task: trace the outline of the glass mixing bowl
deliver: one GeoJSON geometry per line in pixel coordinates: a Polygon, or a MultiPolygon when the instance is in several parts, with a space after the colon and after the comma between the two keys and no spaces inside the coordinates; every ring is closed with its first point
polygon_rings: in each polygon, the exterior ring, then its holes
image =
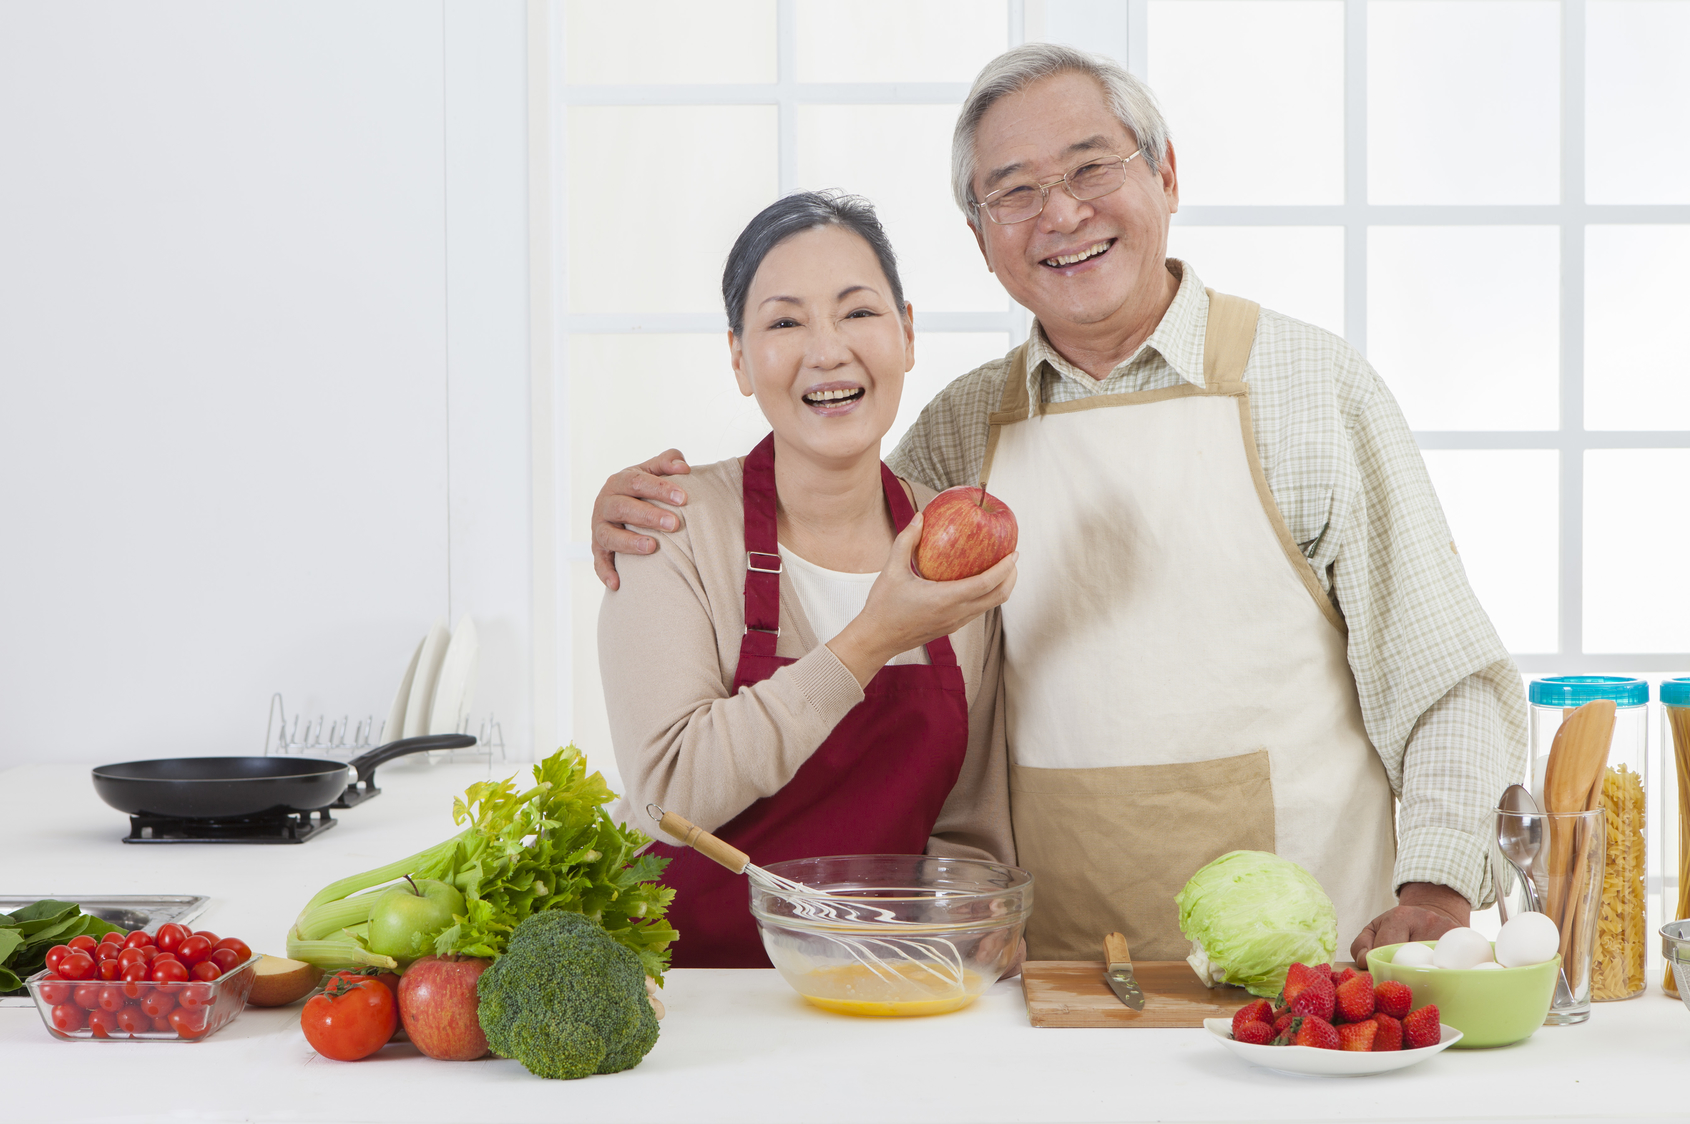
{"type": "Polygon", "coordinates": [[[808,893],[786,892],[752,880],[750,905],[771,961],[789,985],[815,1006],[857,1016],[900,1017],[940,1014],[966,1007],[1009,968],[1018,950],[1033,902],[1033,876],[1020,868],[979,860],[916,855],[853,855],[794,860],[764,867],[769,873],[804,885],[808,893]]]}

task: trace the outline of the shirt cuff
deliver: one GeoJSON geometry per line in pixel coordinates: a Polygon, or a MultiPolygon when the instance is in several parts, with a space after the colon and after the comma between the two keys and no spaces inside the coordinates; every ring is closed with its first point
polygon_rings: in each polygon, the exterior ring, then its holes
{"type": "Polygon", "coordinates": [[[1473,834],[1445,827],[1427,826],[1407,834],[1400,840],[1393,881],[1393,889],[1398,892],[1405,883],[1420,882],[1446,886],[1462,894],[1475,910],[1487,907],[1493,900],[1488,863],[1489,842],[1473,834]]]}
{"type": "Polygon", "coordinates": [[[801,657],[788,668],[804,702],[826,725],[828,730],[865,698],[865,693],[854,676],[824,643],[801,657]]]}

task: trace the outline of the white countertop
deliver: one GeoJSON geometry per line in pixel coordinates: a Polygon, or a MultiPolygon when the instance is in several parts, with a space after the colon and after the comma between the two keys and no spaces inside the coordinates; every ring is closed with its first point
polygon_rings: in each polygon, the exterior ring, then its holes
{"type": "MultiPolygon", "coordinates": [[[[1017,981],[1000,982],[968,1010],[921,1020],[854,1019],[808,1007],[771,971],[679,970],[669,975],[661,1039],[641,1065],[628,1072],[566,1083],[538,1079],[512,1061],[436,1062],[399,1043],[360,1063],[339,1063],[316,1057],[298,1030],[298,1007],[248,1011],[202,1043],[66,1043],[49,1037],[33,1008],[0,1008],[0,1117],[7,1121],[251,1120],[256,1121],[831,1121],[924,1122],[1192,1120],[1627,1119],[1690,1115],[1679,1079],[1690,1059],[1690,1011],[1657,994],[1598,1007],[1583,1027],[1544,1029],[1522,1045],[1491,1051],[1450,1050],[1400,1073],[1353,1079],[1292,1078],[1242,1064],[1200,1030],[1034,1029],[1028,1025],[1017,981]]],[[[195,893],[213,897],[196,925],[280,952],[286,927],[310,894],[335,879],[402,857],[451,835],[450,797],[489,772],[485,765],[393,764],[377,774],[384,793],[369,804],[337,813],[338,826],[301,845],[123,845],[128,820],[97,800],[83,765],[27,766],[0,772],[0,895],[195,893]]]]}

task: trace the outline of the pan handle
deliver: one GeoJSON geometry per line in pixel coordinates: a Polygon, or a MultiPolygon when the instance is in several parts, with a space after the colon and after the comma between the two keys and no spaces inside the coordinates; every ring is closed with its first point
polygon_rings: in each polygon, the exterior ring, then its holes
{"type": "Polygon", "coordinates": [[[373,749],[349,762],[348,767],[356,772],[355,784],[372,779],[376,767],[398,757],[423,751],[467,748],[475,745],[477,740],[474,736],[463,734],[444,734],[404,738],[373,749]]]}

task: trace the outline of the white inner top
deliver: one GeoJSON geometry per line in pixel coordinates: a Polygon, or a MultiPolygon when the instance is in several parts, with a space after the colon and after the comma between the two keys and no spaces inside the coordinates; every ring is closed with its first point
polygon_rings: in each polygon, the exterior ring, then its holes
{"type": "MultiPolygon", "coordinates": [[[[838,635],[862,610],[878,573],[854,573],[835,571],[815,565],[780,545],[778,549],[786,573],[819,643],[825,644],[838,635]]],[[[893,664],[928,663],[925,648],[917,648],[897,655],[889,662],[893,664]]]]}

